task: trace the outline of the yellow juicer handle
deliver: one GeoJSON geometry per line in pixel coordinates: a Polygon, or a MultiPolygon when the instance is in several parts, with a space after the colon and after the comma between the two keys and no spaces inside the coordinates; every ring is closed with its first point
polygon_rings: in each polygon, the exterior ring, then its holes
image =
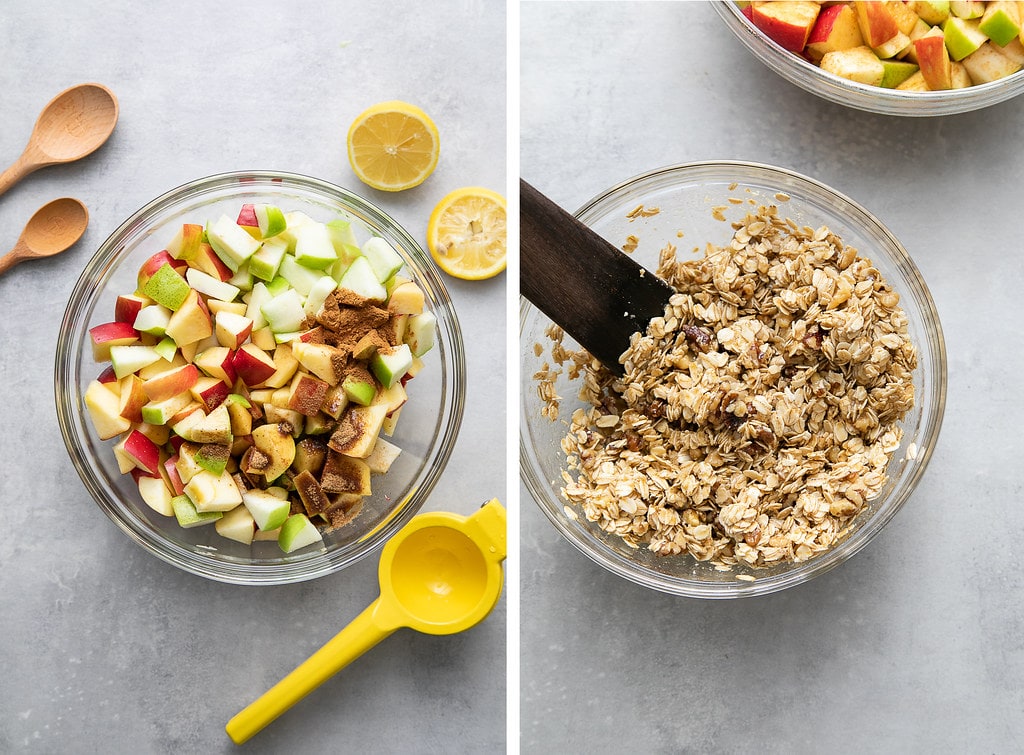
{"type": "Polygon", "coordinates": [[[244,743],[339,671],[396,631],[398,625],[393,621],[383,620],[381,614],[386,612],[385,603],[379,597],[341,631],[273,687],[232,718],[224,728],[236,745],[244,743]]]}

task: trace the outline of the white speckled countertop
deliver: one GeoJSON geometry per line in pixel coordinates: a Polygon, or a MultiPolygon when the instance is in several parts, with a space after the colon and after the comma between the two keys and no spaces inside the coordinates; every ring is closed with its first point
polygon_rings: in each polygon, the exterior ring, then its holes
{"type": "MultiPolygon", "coordinates": [[[[228,170],[275,169],[313,175],[363,194],[398,220],[423,244],[429,211],[444,194],[463,185],[481,185],[506,192],[505,8],[482,0],[444,0],[427,12],[421,3],[281,3],[257,0],[240,5],[185,0],[160,6],[139,3],[6,0],[0,6],[0,162],[5,167],[21,154],[40,109],[58,92],[73,84],[98,80],[118,95],[121,119],[110,142],[80,163],[40,170],[0,197],[0,248],[12,248],[23,224],[39,206],[57,196],[74,195],[87,203],[92,219],[84,240],[59,258],[22,264],[0,279],[0,382],[6,390],[8,432],[0,434],[3,481],[0,491],[0,668],[0,753],[203,753],[235,751],[223,728],[227,720],[337,632],[377,596],[376,555],[331,577],[293,586],[249,588],[219,584],[186,574],[141,551],[92,502],[71,465],[57,427],[52,383],[55,336],[75,279],[91,253],[121,221],[150,199],[191,179],[228,170]],[[345,136],[350,123],[363,108],[385,99],[408,99],[428,111],[441,129],[442,157],[436,172],[417,189],[390,196],[361,186],[346,163],[345,136]]],[[[434,637],[401,630],[324,685],[245,746],[249,752],[499,752],[505,749],[505,598],[485,622],[460,636],[434,637]]],[[[464,332],[469,382],[461,438],[426,508],[469,514],[490,497],[505,498],[505,347],[493,334],[505,329],[505,275],[474,285],[445,278],[464,332]]]]}
{"type": "Polygon", "coordinates": [[[708,603],[654,593],[607,573],[565,542],[521,489],[521,743],[523,752],[781,753],[942,752],[1010,753],[1024,748],[1024,577],[1021,569],[1020,394],[1023,261],[1021,250],[1024,97],[971,114],[929,119],[901,119],[845,109],[788,84],[755,59],[705,3],[629,2],[521,4],[521,176],[570,210],[629,176],[669,164],[706,159],[743,159],[785,166],[830,184],[874,212],[907,247],[930,287],[942,320],[948,353],[947,411],[939,444],[921,486],[886,530],[853,560],[801,587],[759,599],[708,603]]]}

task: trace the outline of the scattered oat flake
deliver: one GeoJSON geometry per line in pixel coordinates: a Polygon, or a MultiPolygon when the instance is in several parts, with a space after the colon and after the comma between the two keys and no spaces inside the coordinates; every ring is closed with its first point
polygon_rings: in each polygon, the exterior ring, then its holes
{"type": "Polygon", "coordinates": [[[642,204],[636,207],[625,216],[631,220],[631,221],[639,217],[651,217],[660,213],[660,208],[657,207],[647,208],[642,204]]]}
{"type": "Polygon", "coordinates": [[[737,574],[735,579],[749,582],[753,582],[757,579],[755,576],[748,574],[737,574]]]}
{"type": "Polygon", "coordinates": [[[728,206],[717,206],[712,208],[712,215],[716,220],[723,221],[727,220],[724,213],[728,206]]]}
{"type": "Polygon", "coordinates": [[[626,242],[622,246],[622,250],[627,253],[632,253],[638,248],[639,240],[638,236],[632,235],[627,236],[626,242]]]}
{"type": "Polygon", "coordinates": [[[786,202],[790,200],[790,196],[783,192],[777,192],[774,196],[777,201],[782,202],[786,202]]]}
{"type": "Polygon", "coordinates": [[[733,191],[737,188],[738,184],[737,182],[733,182],[729,184],[728,189],[729,191],[733,191]]]}

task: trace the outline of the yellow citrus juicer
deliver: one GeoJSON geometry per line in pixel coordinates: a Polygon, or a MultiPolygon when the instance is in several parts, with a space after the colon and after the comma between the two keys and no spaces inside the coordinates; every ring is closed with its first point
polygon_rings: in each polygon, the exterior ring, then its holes
{"type": "Polygon", "coordinates": [[[466,630],[483,620],[496,605],[503,585],[502,563],[506,556],[506,511],[497,499],[491,499],[469,517],[445,512],[430,512],[417,515],[383,547],[378,570],[381,595],[347,626],[276,685],[227,722],[226,732],[237,745],[246,741],[343,668],[403,626],[433,635],[453,634],[466,630]]]}

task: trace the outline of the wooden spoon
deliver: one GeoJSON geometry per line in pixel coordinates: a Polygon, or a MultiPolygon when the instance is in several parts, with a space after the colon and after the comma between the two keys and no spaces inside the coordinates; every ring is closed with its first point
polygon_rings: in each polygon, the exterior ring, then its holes
{"type": "Polygon", "coordinates": [[[520,273],[521,293],[592,355],[617,374],[623,371],[618,359],[627,348],[632,334],[646,329],[651,318],[662,315],[674,289],[521,179],[520,186],[520,273]]]}
{"type": "Polygon", "coordinates": [[[78,160],[92,153],[108,139],[118,120],[118,102],[110,90],[100,84],[86,83],[64,90],[48,103],[37,120],[26,148],[16,162],[0,175],[0,195],[25,176],[42,167],[78,160]]]}
{"type": "Polygon", "coordinates": [[[88,210],[79,200],[72,198],[59,198],[39,208],[26,225],[14,248],[0,259],[0,275],[24,260],[52,256],[67,250],[82,236],[88,224],[88,210]]]}

